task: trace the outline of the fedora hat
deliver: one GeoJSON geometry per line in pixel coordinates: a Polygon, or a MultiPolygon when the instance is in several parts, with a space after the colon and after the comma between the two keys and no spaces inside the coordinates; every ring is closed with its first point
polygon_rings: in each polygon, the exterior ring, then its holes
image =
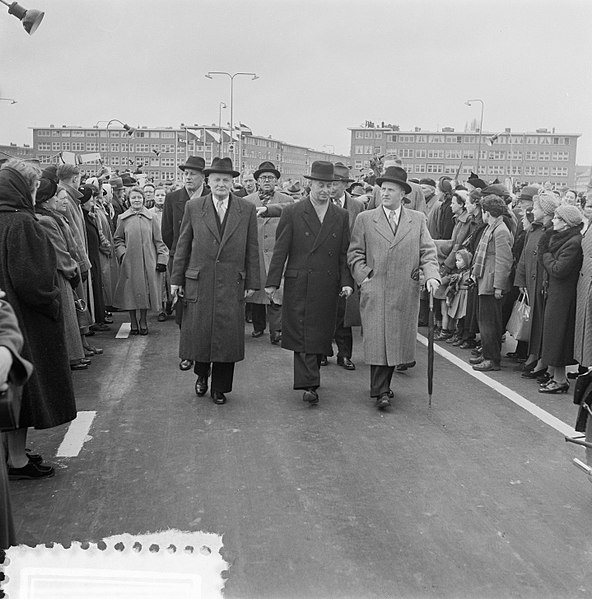
{"type": "Polygon", "coordinates": [[[349,168],[341,162],[336,162],[334,165],[334,172],[336,180],[350,183],[354,181],[354,179],[351,179],[349,175],[349,168]]]}
{"type": "Polygon", "coordinates": [[[390,166],[385,169],[384,174],[380,177],[376,179],[377,185],[381,186],[383,182],[388,182],[395,183],[401,186],[405,191],[405,193],[410,193],[412,190],[411,186],[407,183],[407,175],[406,171],[402,168],[398,166],[390,166]]]}
{"type": "Polygon", "coordinates": [[[136,179],[129,174],[128,173],[124,173],[121,177],[122,183],[124,187],[132,187],[136,185],[138,183],[136,179]]]}
{"type": "Polygon", "coordinates": [[[119,190],[124,188],[123,182],[121,177],[116,176],[110,178],[110,183],[112,187],[113,190],[119,190]]]}
{"type": "Polygon", "coordinates": [[[473,187],[480,189],[484,189],[487,185],[482,179],[478,177],[478,175],[471,171],[470,175],[466,182],[470,183],[473,187]]]}
{"type": "Polygon", "coordinates": [[[179,169],[183,171],[188,168],[198,171],[203,172],[205,168],[205,161],[202,157],[194,156],[189,156],[186,161],[185,164],[179,165],[179,169]]]}
{"type": "Polygon", "coordinates": [[[265,161],[260,164],[257,170],[253,173],[253,177],[257,180],[264,172],[268,172],[273,174],[278,180],[281,176],[280,172],[276,169],[274,164],[269,161],[265,161]]]}
{"type": "Polygon", "coordinates": [[[326,161],[314,161],[311,166],[311,175],[304,175],[304,178],[311,180],[315,180],[331,182],[336,180],[334,172],[334,167],[333,163],[326,161]]]}
{"type": "Polygon", "coordinates": [[[234,178],[240,175],[239,171],[234,171],[231,158],[227,157],[219,158],[221,157],[215,157],[212,162],[210,168],[204,170],[203,172],[206,177],[213,173],[229,174],[234,178]]]}

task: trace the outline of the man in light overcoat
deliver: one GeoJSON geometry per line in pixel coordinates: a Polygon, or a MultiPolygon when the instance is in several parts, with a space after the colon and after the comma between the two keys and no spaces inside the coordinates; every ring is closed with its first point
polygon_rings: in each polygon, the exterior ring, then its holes
{"type": "Polygon", "coordinates": [[[440,281],[436,247],[427,229],[425,214],[402,206],[403,197],[411,191],[405,170],[397,166],[387,167],[383,176],[376,179],[381,188],[381,203],[377,208],[360,213],[355,222],[348,254],[348,262],[355,280],[360,286],[360,306],[363,331],[365,361],[371,365],[371,396],[377,400],[377,408],[382,409],[390,405],[392,375],[396,365],[413,363],[415,359],[416,339],[420,292],[424,279],[427,291],[432,293],[438,288],[440,281]]]}

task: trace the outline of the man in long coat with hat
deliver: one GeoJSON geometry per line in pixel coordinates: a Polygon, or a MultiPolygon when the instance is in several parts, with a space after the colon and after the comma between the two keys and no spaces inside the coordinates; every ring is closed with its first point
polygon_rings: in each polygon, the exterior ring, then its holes
{"type": "Polygon", "coordinates": [[[427,229],[425,214],[402,206],[403,197],[411,191],[405,170],[397,166],[390,166],[376,182],[381,188],[381,203],[377,208],[360,213],[355,222],[348,254],[348,262],[355,280],[360,286],[360,305],[364,339],[365,361],[371,365],[371,396],[377,400],[377,407],[381,409],[390,406],[391,380],[396,365],[412,363],[415,359],[416,339],[420,292],[424,279],[427,291],[433,293],[438,288],[440,281],[436,247],[427,229]]]}
{"type": "MultiPolygon", "coordinates": [[[[162,238],[169,251],[169,262],[168,266],[169,274],[172,272],[173,262],[181,224],[186,204],[189,199],[207,196],[210,190],[205,183],[204,173],[205,163],[203,158],[196,156],[189,156],[184,164],[180,165],[179,169],[183,172],[183,187],[166,195],[162,216],[161,227],[162,238]]],[[[177,302],[175,310],[177,324],[181,327],[183,303],[177,302]]],[[[180,370],[189,370],[193,365],[191,361],[182,357],[179,366],[180,370]]]]}
{"type": "Polygon", "coordinates": [[[203,396],[207,391],[209,378],[211,373],[211,396],[215,404],[226,403],[225,393],[232,391],[234,364],[244,359],[244,299],[260,287],[260,281],[256,208],[252,203],[231,193],[233,178],[240,174],[233,169],[231,158],[214,158],[210,168],[204,170],[212,192],[206,196],[191,199],[187,202],[176,247],[171,280],[171,293],[182,298],[185,305],[182,323],[179,356],[195,362],[194,371],[197,376],[195,389],[198,396],[203,396]]]}
{"type": "MultiPolygon", "coordinates": [[[[246,200],[250,201],[256,206],[258,218],[258,232],[259,254],[261,281],[264,285],[274,249],[278,219],[284,206],[293,203],[293,198],[277,190],[277,185],[281,175],[272,162],[264,161],[253,175],[258,184],[258,190],[246,196],[246,200]]],[[[279,345],[281,335],[282,287],[269,298],[263,289],[258,291],[247,300],[252,306],[253,338],[261,337],[264,333],[268,319],[269,323],[270,342],[275,345],[279,345]]]]}
{"type": "Polygon", "coordinates": [[[281,347],[294,351],[294,389],[304,389],[303,400],[315,405],[319,402],[317,390],[320,384],[320,374],[319,367],[322,356],[330,354],[337,310],[337,304],[340,293],[347,297],[353,292],[353,281],[347,265],[347,250],[350,237],[348,212],[329,201],[332,183],[335,179],[334,166],[331,162],[316,161],[312,164],[310,176],[304,176],[311,181],[310,196],[283,209],[277,229],[276,243],[267,278],[266,291],[271,296],[280,286],[283,274],[284,288],[281,347]]]}

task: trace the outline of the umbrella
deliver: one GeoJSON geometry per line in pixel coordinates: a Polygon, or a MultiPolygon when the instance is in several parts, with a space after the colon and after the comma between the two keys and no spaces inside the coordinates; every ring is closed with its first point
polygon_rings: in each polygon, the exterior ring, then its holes
{"type": "Polygon", "coordinates": [[[429,293],[429,307],[428,330],[428,383],[429,407],[431,407],[433,386],[433,373],[434,351],[434,314],[433,295],[431,291],[429,293]]]}

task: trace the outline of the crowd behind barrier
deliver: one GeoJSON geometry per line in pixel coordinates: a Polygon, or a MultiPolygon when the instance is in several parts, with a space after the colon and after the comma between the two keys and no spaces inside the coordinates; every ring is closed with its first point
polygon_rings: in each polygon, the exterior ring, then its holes
{"type": "Polygon", "coordinates": [[[86,369],[103,353],[92,337],[112,329],[114,311],[129,312],[131,335],[149,335],[147,314],[156,313],[158,323],[173,317],[180,328],[179,368],[196,372],[195,392],[202,397],[210,387],[213,402],[224,405],[232,386],[234,363],[244,358],[244,322],[252,323],[252,338],[262,337],[268,328],[270,343],[294,351],[294,388],[304,390],[303,399],[313,405],[319,402],[320,369],[337,350],[337,365],[354,371],[352,326],[364,326],[364,357],[371,366],[370,392],[380,410],[388,408],[394,395],[390,387],[392,372],[415,366],[415,332],[427,325],[429,293],[435,297],[435,341],[464,349],[474,370],[486,372],[502,369],[502,344],[513,307],[522,292],[531,308],[526,333],[507,358],[522,363],[521,376],[533,380],[541,394],[565,393],[571,388],[566,368],[577,364],[580,375],[592,368],[592,194],[534,184],[510,191],[496,181],[489,183],[472,174],[464,183],[449,178],[409,180],[397,157],[391,157],[365,177],[352,178],[346,165],[316,162],[305,181],[281,181],[281,174],[270,161],[239,177],[229,158],[216,158],[207,169],[202,158],[190,156],[181,167],[181,181],[171,184],[102,169],[96,176],[83,177],[77,165],[39,167],[13,158],[0,167],[0,244],[0,285],[4,298],[0,303],[0,392],[10,383],[23,395],[19,428],[0,434],[0,549],[15,544],[7,480],[34,480],[54,476],[55,468],[26,447],[28,428],[51,428],[75,419],[76,409],[72,377],[86,369]],[[376,288],[386,293],[397,310],[377,300],[376,288]],[[226,301],[234,293],[236,303],[226,301]]]}

